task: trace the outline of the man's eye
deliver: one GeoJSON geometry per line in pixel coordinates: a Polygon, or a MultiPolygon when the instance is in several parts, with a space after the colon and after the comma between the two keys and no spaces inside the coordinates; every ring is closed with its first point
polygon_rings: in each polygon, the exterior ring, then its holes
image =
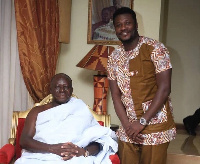
{"type": "Polygon", "coordinates": [[[70,87],[66,86],[65,85],[64,90],[68,90],[69,88],[70,87]]]}
{"type": "Polygon", "coordinates": [[[121,25],[122,24],[116,24],[115,26],[119,28],[121,25]]]}
{"type": "Polygon", "coordinates": [[[60,87],[56,86],[58,87],[55,87],[56,90],[59,90],[60,87]]]}

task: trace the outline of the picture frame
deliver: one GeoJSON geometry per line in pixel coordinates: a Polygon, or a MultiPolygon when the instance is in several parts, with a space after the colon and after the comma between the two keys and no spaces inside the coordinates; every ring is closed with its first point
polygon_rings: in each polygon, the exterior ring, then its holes
{"type": "Polygon", "coordinates": [[[120,42],[116,36],[113,23],[112,20],[112,16],[116,9],[122,7],[130,7],[132,10],[134,0],[89,0],[88,5],[88,24],[87,43],[90,44],[101,44],[112,45],[119,44],[120,42]]]}

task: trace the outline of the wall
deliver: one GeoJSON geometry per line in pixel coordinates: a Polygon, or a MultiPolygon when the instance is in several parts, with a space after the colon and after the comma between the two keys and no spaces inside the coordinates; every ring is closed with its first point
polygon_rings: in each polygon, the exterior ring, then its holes
{"type": "MultiPolygon", "coordinates": [[[[72,0],[71,27],[70,44],[61,44],[61,50],[58,62],[57,73],[62,72],[66,73],[73,79],[74,93],[80,98],[87,104],[92,107],[93,105],[93,75],[97,73],[97,72],[76,67],[76,65],[86,54],[94,45],[92,44],[87,44],[87,29],[88,7],[88,0],[72,0]]],[[[143,35],[157,39],[159,38],[160,10],[161,6],[161,0],[153,0],[149,1],[145,0],[135,0],[134,8],[138,16],[139,30],[140,35],[143,35]]],[[[109,93],[108,100],[108,113],[111,114],[111,123],[116,124],[120,124],[114,110],[110,94],[109,93]]]]}
{"type": "Polygon", "coordinates": [[[173,68],[172,81],[172,104],[173,102],[175,121],[178,123],[182,123],[183,118],[194,113],[195,110],[200,107],[200,100],[199,96],[200,90],[200,31],[199,33],[200,25],[200,0],[175,0],[165,0],[165,16],[162,16],[166,18],[164,22],[163,31],[162,39],[163,41],[170,51],[173,68]]]}

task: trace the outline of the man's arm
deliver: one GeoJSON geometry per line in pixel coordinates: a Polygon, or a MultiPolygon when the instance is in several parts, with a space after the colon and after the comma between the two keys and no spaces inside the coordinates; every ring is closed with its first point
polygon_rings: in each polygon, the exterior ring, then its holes
{"type": "MultiPolygon", "coordinates": [[[[115,80],[109,80],[109,84],[111,92],[111,94],[115,110],[117,115],[121,122],[121,123],[125,130],[127,135],[131,138],[132,138],[133,134],[136,131],[132,128],[132,126],[133,128],[132,123],[130,123],[128,118],[126,112],[125,108],[121,100],[121,92],[119,88],[118,89],[117,81],[115,80]]],[[[135,141],[139,143],[142,142],[143,138],[140,136],[136,136],[134,139],[135,141]]],[[[142,124],[138,125],[141,126],[141,125],[142,124]]]]}
{"type": "Polygon", "coordinates": [[[146,122],[150,121],[151,118],[155,116],[155,115],[158,111],[159,110],[163,107],[163,105],[166,101],[171,92],[171,77],[172,69],[168,69],[168,70],[156,74],[156,78],[157,86],[158,88],[156,93],[149,108],[149,110],[142,116],[148,121],[146,122]]]}
{"type": "Polygon", "coordinates": [[[38,113],[41,111],[42,106],[34,108],[30,111],[26,119],[26,120],[22,134],[20,140],[20,145],[25,149],[32,152],[49,153],[53,153],[63,157],[63,160],[68,160],[74,157],[75,156],[85,156],[86,154],[86,149],[89,153],[89,155],[95,155],[99,153],[100,150],[101,152],[101,146],[99,143],[93,142],[84,148],[79,147],[76,145],[70,142],[66,143],[54,144],[47,144],[33,139],[33,137],[35,134],[36,129],[35,128],[36,121],[38,113]]]}
{"type": "MultiPolygon", "coordinates": [[[[152,117],[154,117],[157,112],[161,109],[163,105],[166,101],[171,91],[171,77],[172,69],[168,69],[168,70],[156,74],[156,78],[157,86],[158,88],[156,93],[148,110],[143,116],[146,120],[148,123],[152,117]]],[[[133,140],[136,137],[139,132],[143,130],[144,126],[142,127],[139,121],[137,121],[138,123],[136,124],[141,126],[135,126],[135,132],[131,135],[133,135],[133,140]]]]}
{"type": "Polygon", "coordinates": [[[83,149],[86,150],[89,152],[89,155],[94,156],[98,154],[103,148],[101,144],[96,142],[91,142],[91,143],[83,149]]]}
{"type": "Polygon", "coordinates": [[[123,127],[126,129],[128,127],[129,123],[128,117],[127,117],[125,108],[121,100],[121,92],[119,88],[118,89],[117,81],[115,80],[109,80],[109,84],[111,92],[111,94],[115,110],[117,115],[121,122],[123,127]]]}
{"type": "Polygon", "coordinates": [[[49,153],[53,153],[58,155],[62,155],[60,154],[65,151],[65,150],[61,148],[62,144],[58,144],[52,145],[41,142],[38,141],[33,139],[34,136],[36,131],[36,128],[35,128],[37,116],[43,106],[39,106],[41,107],[36,107],[30,111],[26,119],[24,127],[21,135],[20,142],[21,147],[29,151],[34,152],[49,153]]]}

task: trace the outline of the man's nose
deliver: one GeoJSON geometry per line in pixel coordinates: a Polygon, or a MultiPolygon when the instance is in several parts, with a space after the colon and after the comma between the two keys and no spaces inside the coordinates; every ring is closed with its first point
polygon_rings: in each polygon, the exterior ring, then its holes
{"type": "Polygon", "coordinates": [[[60,91],[59,89],[60,92],[64,92],[64,87],[60,87],[60,91]]]}
{"type": "Polygon", "coordinates": [[[124,24],[121,25],[121,30],[122,30],[126,29],[126,25],[124,24]]]}

